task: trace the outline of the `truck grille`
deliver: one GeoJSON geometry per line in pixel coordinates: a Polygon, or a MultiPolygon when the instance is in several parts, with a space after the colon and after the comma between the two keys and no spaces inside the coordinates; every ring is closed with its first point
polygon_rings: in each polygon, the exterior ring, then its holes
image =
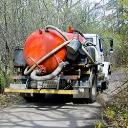
{"type": "Polygon", "coordinates": [[[46,81],[31,81],[31,88],[45,89],[55,89],[59,88],[59,80],[48,80],[46,81]]]}

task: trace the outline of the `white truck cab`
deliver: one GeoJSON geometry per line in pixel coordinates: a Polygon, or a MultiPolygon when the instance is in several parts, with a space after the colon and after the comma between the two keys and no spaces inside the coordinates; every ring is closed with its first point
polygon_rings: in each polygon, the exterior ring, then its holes
{"type": "Polygon", "coordinates": [[[104,83],[106,83],[104,84],[108,83],[109,76],[111,71],[110,70],[110,62],[106,62],[104,56],[104,49],[103,47],[104,39],[100,36],[96,34],[84,34],[84,35],[86,39],[86,41],[88,41],[94,44],[95,49],[96,48],[95,52],[96,50],[96,62],[101,64],[98,65],[98,71],[100,76],[102,76],[102,80],[100,77],[100,80],[98,82],[98,86],[101,86],[103,82],[104,83]]]}
{"type": "Polygon", "coordinates": [[[84,34],[85,37],[87,41],[88,41],[92,42],[95,46],[98,52],[98,56],[96,61],[103,62],[104,60],[104,56],[103,43],[104,41],[102,37],[96,34],[84,34]]]}

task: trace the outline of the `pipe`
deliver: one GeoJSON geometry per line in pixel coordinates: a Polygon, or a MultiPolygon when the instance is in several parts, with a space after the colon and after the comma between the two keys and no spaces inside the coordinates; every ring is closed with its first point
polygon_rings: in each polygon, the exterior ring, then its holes
{"type": "Polygon", "coordinates": [[[72,40],[67,40],[69,41],[66,41],[62,44],[57,47],[50,52],[44,56],[32,66],[31,67],[32,68],[28,69],[29,67],[27,67],[24,71],[25,76],[26,75],[30,73],[35,67],[41,63],[52,55],[56,53],[54,52],[56,52],[62,48],[70,42],[72,40]]]}
{"type": "Polygon", "coordinates": [[[47,25],[45,28],[46,31],[48,31],[48,29],[52,29],[56,31],[60,34],[62,35],[66,42],[68,39],[61,30],[56,27],[51,25],[47,25]]]}
{"type": "Polygon", "coordinates": [[[93,65],[94,64],[95,64],[94,60],[92,58],[82,44],[82,49],[85,53],[93,65]]]}
{"type": "Polygon", "coordinates": [[[34,80],[41,81],[48,80],[53,78],[57,76],[61,71],[64,66],[68,64],[68,62],[61,62],[57,68],[50,74],[43,76],[37,76],[38,72],[39,73],[41,72],[38,70],[33,70],[30,77],[34,80]]]}

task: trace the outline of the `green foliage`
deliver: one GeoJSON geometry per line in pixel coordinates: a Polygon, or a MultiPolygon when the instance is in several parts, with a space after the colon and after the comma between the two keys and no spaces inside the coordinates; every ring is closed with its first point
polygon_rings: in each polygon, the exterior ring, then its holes
{"type": "Polygon", "coordinates": [[[0,74],[0,86],[2,89],[8,86],[8,83],[10,80],[8,75],[5,76],[4,74],[0,74]]]}
{"type": "Polygon", "coordinates": [[[115,111],[111,108],[108,107],[105,112],[105,116],[110,120],[113,120],[115,117],[115,111]]]}
{"type": "Polygon", "coordinates": [[[110,7],[109,7],[111,11],[112,7],[115,11],[114,13],[111,13],[111,15],[106,16],[105,22],[106,24],[106,28],[103,32],[104,36],[109,36],[113,38],[114,40],[114,50],[113,59],[115,66],[126,66],[128,63],[128,51],[127,53],[128,45],[128,35],[127,37],[128,31],[128,25],[127,21],[128,17],[128,1],[126,0],[114,0],[116,1],[110,0],[109,3],[110,7]],[[107,25],[108,23],[108,27],[107,25]]]}
{"type": "Polygon", "coordinates": [[[99,122],[96,122],[95,127],[96,128],[105,128],[105,126],[101,121],[97,121],[99,122]]]}
{"type": "Polygon", "coordinates": [[[4,77],[0,74],[0,93],[3,93],[3,90],[5,86],[5,81],[4,77]]]}
{"type": "Polygon", "coordinates": [[[4,78],[0,73],[0,86],[3,87],[5,82],[4,79],[4,78]]]}
{"type": "Polygon", "coordinates": [[[120,128],[120,127],[127,128],[128,124],[128,108],[127,110],[128,106],[127,102],[128,98],[127,100],[128,95],[127,93],[128,89],[128,85],[126,88],[113,97],[113,99],[109,105],[108,109],[107,107],[106,109],[104,113],[104,114],[108,121],[107,120],[108,124],[109,125],[113,127],[120,128]]]}

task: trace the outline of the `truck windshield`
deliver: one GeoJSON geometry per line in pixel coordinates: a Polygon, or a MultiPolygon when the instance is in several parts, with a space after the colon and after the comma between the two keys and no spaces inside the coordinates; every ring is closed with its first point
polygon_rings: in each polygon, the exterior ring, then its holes
{"type": "Polygon", "coordinates": [[[93,38],[86,38],[86,41],[92,42],[93,44],[93,38]]]}

